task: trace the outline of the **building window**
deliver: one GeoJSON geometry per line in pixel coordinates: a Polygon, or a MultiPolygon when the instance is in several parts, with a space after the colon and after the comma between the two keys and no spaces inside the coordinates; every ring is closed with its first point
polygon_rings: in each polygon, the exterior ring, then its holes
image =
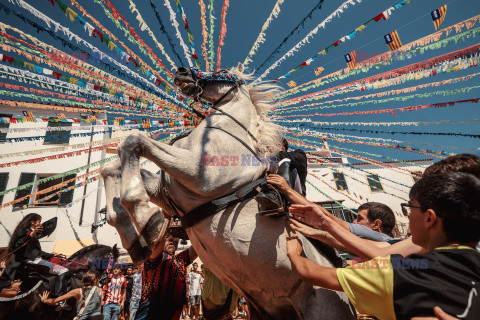
{"type": "MultiPolygon", "coordinates": [[[[34,182],[36,174],[34,173],[26,173],[22,172],[20,176],[18,186],[21,186],[29,183],[34,182]]],[[[28,187],[20,190],[17,190],[15,196],[15,200],[25,197],[27,195],[31,194],[31,192],[33,185],[32,185],[28,187]]],[[[14,204],[13,207],[21,207],[21,206],[29,204],[30,200],[31,199],[27,197],[21,201],[14,204]]]]}
{"type": "Polygon", "coordinates": [[[368,175],[367,176],[367,180],[369,185],[372,192],[379,192],[383,191],[383,187],[379,179],[379,176],[374,174],[370,174],[368,175]]]}
{"type": "MultiPolygon", "coordinates": [[[[13,117],[13,114],[6,114],[0,113],[0,117],[5,118],[9,118],[13,117]]],[[[0,128],[9,128],[10,124],[11,123],[0,123],[0,128]]],[[[7,135],[7,133],[0,132],[0,139],[5,139],[7,135]]]]}
{"type": "Polygon", "coordinates": [[[416,171],[411,173],[414,183],[415,183],[421,179],[423,174],[421,171],[416,171]]]}
{"type": "MultiPolygon", "coordinates": [[[[30,204],[32,202],[34,206],[55,206],[59,205],[61,206],[70,204],[72,202],[74,190],[71,190],[59,193],[59,195],[55,193],[62,189],[67,188],[75,184],[75,180],[71,181],[65,186],[49,190],[56,185],[68,180],[75,178],[77,174],[73,174],[63,177],[55,178],[37,185],[35,190],[38,194],[31,198],[28,198],[14,205],[16,207],[30,204]],[[41,202],[37,202],[42,199],[45,199],[41,202]],[[33,198],[33,201],[29,200],[33,198]]],[[[55,174],[46,174],[22,173],[20,178],[19,185],[30,183],[36,181],[53,176],[55,174]]],[[[33,185],[23,190],[18,190],[15,199],[21,198],[32,193],[33,185]]]]}
{"type": "Polygon", "coordinates": [[[347,184],[346,183],[345,177],[343,173],[335,172],[333,172],[334,182],[335,180],[337,190],[347,190],[348,188],[347,184]]]}
{"type": "Polygon", "coordinates": [[[68,127],[68,129],[66,130],[54,131],[47,131],[45,137],[44,144],[69,144],[70,134],[70,128],[72,125],[72,123],[66,122],[58,122],[54,120],[56,118],[50,118],[48,123],[48,127],[68,127]]]}
{"type": "MultiPolygon", "coordinates": [[[[1,174],[0,172],[0,192],[2,192],[6,190],[7,185],[8,181],[9,173],[2,172],[1,174]]],[[[3,200],[3,195],[1,195],[0,198],[0,204],[2,204],[3,200]]]]}

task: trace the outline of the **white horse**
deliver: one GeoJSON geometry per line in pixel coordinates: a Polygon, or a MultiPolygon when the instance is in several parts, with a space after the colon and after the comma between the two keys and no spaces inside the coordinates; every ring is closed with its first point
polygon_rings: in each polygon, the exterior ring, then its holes
{"type": "MultiPolygon", "coordinates": [[[[281,128],[268,121],[267,114],[272,106],[263,102],[279,89],[270,83],[250,86],[235,80],[249,80],[250,76],[243,73],[243,67],[239,65],[228,73],[206,74],[194,69],[179,68],[174,81],[183,93],[217,105],[216,109],[189,135],[171,145],[160,143],[138,134],[131,135],[118,147],[119,161],[105,166],[102,172],[105,182],[107,201],[107,222],[117,228],[124,246],[136,262],[145,259],[165,232],[166,226],[162,214],[173,215],[178,211],[182,215],[212,200],[217,199],[239,189],[263,176],[267,164],[258,162],[252,151],[262,158],[277,153],[281,142],[281,128]],[[158,175],[139,169],[140,156],[149,159],[161,168],[162,173],[158,175]],[[149,200],[164,210],[148,207],[149,200]]],[[[256,200],[248,198],[211,215],[187,229],[187,234],[202,261],[221,281],[246,298],[251,306],[252,319],[355,319],[354,311],[344,293],[327,290],[305,284],[294,271],[286,254],[286,235],[285,218],[275,218],[259,215],[256,200]]],[[[324,266],[332,266],[331,262],[325,257],[307,240],[303,237],[304,251],[307,257],[324,266]]]]}

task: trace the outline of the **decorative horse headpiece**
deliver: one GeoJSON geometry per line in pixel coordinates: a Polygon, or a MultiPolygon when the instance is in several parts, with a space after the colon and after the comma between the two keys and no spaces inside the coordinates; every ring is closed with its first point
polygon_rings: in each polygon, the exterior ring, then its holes
{"type": "MultiPolygon", "coordinates": [[[[195,67],[189,68],[181,67],[177,69],[177,74],[175,78],[175,82],[179,87],[185,77],[191,76],[191,82],[181,90],[186,94],[192,96],[195,101],[200,101],[202,93],[203,93],[205,84],[215,82],[225,82],[233,84],[232,88],[224,95],[215,102],[214,101],[213,105],[217,105],[221,101],[232,91],[243,84],[243,81],[238,78],[235,74],[229,73],[225,70],[217,72],[204,72],[195,67]]],[[[207,102],[206,104],[211,106],[213,104],[207,102]]]]}

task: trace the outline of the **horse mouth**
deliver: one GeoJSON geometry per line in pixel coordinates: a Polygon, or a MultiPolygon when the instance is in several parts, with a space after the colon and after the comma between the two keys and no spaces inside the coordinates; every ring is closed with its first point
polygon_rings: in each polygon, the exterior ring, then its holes
{"type": "Polygon", "coordinates": [[[179,67],[177,71],[174,80],[175,85],[180,89],[182,93],[188,96],[192,97],[198,93],[198,87],[195,80],[194,79],[191,70],[188,69],[183,67],[179,67]]]}

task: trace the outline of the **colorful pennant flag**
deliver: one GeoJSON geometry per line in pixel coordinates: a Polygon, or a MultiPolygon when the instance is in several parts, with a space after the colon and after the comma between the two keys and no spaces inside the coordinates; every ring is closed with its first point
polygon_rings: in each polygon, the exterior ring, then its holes
{"type": "Polygon", "coordinates": [[[62,113],[57,113],[57,119],[61,119],[59,120],[64,119],[66,120],[67,119],[65,115],[62,113]]]}
{"type": "Polygon", "coordinates": [[[144,129],[150,129],[151,127],[150,119],[146,118],[142,119],[142,124],[144,129]]]}
{"type": "Polygon", "coordinates": [[[443,6],[431,12],[432,19],[436,30],[438,30],[439,26],[443,23],[447,10],[447,5],[443,5],[443,6]]]}
{"type": "Polygon", "coordinates": [[[398,35],[397,31],[396,30],[384,36],[385,41],[391,51],[394,51],[398,49],[402,46],[402,44],[398,35]]]}
{"type": "Polygon", "coordinates": [[[350,70],[354,69],[356,64],[356,55],[355,50],[344,56],[348,66],[350,70]]]}
{"type": "Polygon", "coordinates": [[[35,122],[35,120],[31,111],[23,111],[23,115],[25,116],[23,119],[24,122],[35,122]]]}
{"type": "Polygon", "coordinates": [[[318,76],[324,71],[324,68],[322,67],[317,67],[319,68],[315,69],[315,75],[318,76]]]}
{"type": "Polygon", "coordinates": [[[125,120],[124,117],[117,117],[116,119],[115,117],[114,124],[115,125],[123,125],[125,124],[125,120]]]}
{"type": "Polygon", "coordinates": [[[293,80],[289,82],[286,84],[291,88],[297,86],[297,85],[293,80]]]}

